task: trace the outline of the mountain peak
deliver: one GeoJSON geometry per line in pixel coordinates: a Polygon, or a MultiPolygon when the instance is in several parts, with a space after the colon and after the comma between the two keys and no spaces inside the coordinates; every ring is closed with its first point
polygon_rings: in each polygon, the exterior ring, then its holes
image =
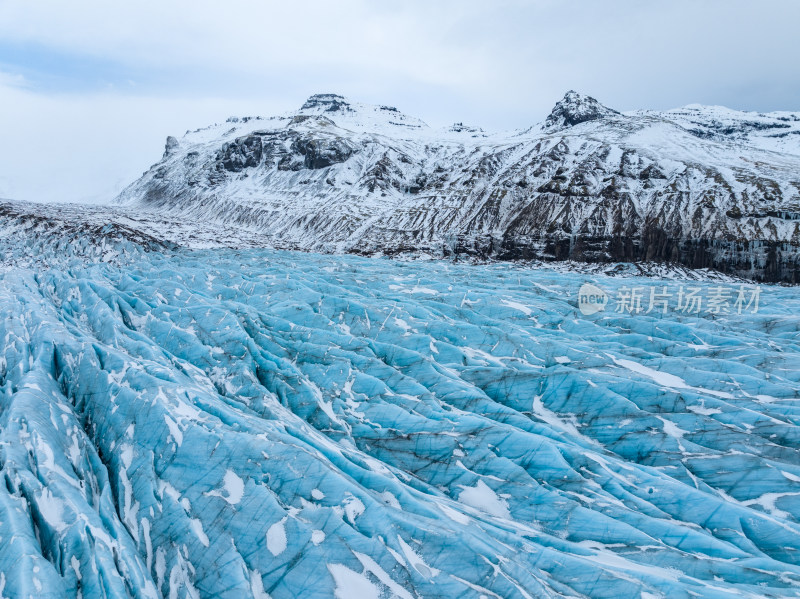
{"type": "Polygon", "coordinates": [[[329,112],[345,112],[352,111],[353,109],[347,99],[341,95],[329,93],[324,93],[320,94],[315,94],[309,97],[301,107],[300,111],[329,112]]]}
{"type": "Polygon", "coordinates": [[[592,97],[570,90],[564,96],[554,107],[545,122],[545,127],[549,128],[562,127],[570,127],[588,121],[601,119],[610,116],[619,115],[619,112],[605,106],[592,97]]]}

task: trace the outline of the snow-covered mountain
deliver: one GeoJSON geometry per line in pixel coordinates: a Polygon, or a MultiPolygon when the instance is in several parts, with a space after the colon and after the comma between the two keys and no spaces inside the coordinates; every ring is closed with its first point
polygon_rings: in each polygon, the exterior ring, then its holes
{"type": "Polygon", "coordinates": [[[569,91],[542,124],[516,132],[490,133],[460,123],[441,131],[392,107],[357,104],[335,94],[312,95],[297,112],[273,118],[237,118],[175,138],[168,137],[164,157],[118,197],[120,204],[156,210],[160,215],[242,227],[279,247],[364,253],[429,252],[435,254],[464,253],[502,258],[572,259],[593,262],[650,260],[713,268],[762,280],[798,282],[800,273],[800,113],[755,114],[714,107],[693,106],[665,112],[643,111],[619,113],[586,96],[569,91]]]}

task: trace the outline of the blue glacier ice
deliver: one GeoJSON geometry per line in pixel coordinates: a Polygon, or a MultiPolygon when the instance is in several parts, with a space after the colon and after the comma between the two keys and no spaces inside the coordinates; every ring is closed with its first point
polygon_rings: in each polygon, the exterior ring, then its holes
{"type": "MultiPolygon", "coordinates": [[[[584,317],[577,308],[577,289],[587,281],[618,297],[626,288],[683,285],[676,281],[633,276],[619,277],[509,265],[412,262],[249,249],[143,251],[120,261],[67,260],[53,268],[14,266],[0,270],[0,597],[441,598],[638,597],[796,597],[800,595],[800,294],[796,288],[763,286],[757,313],[602,312],[584,317]]],[[[690,283],[709,293],[721,283],[705,280],[690,283]]]]}

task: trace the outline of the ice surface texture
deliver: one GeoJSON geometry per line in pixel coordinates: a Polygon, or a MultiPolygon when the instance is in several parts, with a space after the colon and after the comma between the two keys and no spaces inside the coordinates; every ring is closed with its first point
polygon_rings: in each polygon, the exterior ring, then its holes
{"type": "Polygon", "coordinates": [[[437,598],[464,597],[796,597],[800,591],[800,300],[796,288],[764,287],[759,314],[683,316],[671,313],[579,315],[576,291],[588,279],[610,292],[635,284],[652,286],[660,281],[580,275],[502,265],[475,266],[249,250],[216,250],[141,253],[136,264],[71,264],[59,269],[7,268],[0,276],[0,481],[0,595],[4,597],[437,598]]]}

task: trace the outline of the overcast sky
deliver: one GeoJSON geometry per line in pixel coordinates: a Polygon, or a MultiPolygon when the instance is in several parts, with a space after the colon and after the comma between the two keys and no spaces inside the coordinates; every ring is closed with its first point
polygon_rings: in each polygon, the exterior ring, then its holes
{"type": "Polygon", "coordinates": [[[295,109],[313,92],[335,92],[359,101],[393,105],[438,127],[459,121],[492,129],[521,128],[543,120],[554,103],[570,88],[588,94],[617,109],[670,108],[692,103],[719,104],[742,110],[800,110],[800,0],[557,1],[543,0],[302,1],[208,0],[119,2],[0,0],[0,196],[19,200],[106,202],[160,157],[165,138],[236,115],[272,115],[295,109]]]}

